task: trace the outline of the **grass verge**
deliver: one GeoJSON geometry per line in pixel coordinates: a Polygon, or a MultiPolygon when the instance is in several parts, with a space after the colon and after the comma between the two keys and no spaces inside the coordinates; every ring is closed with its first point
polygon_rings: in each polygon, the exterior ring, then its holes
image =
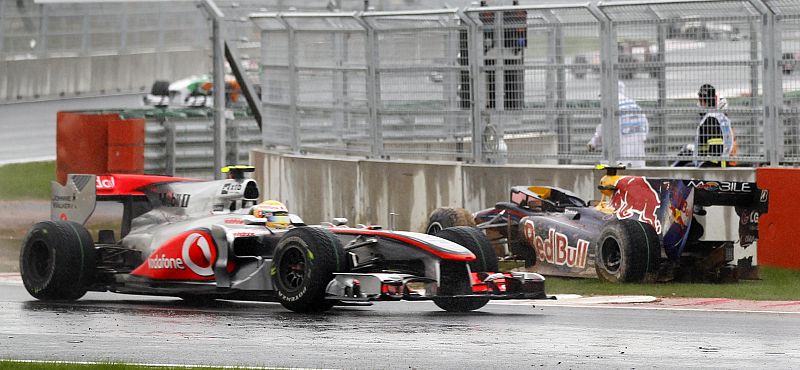
{"type": "Polygon", "coordinates": [[[741,280],[737,283],[721,284],[673,283],[623,284],[613,284],[594,279],[547,277],[546,290],[548,294],[564,294],[568,293],[584,295],[647,295],[661,297],[724,298],[754,300],[800,300],[800,271],[760,266],[761,280],[741,280]]]}
{"type": "Polygon", "coordinates": [[[0,370],[10,369],[21,370],[37,370],[41,369],[54,370],[66,370],[77,369],[96,370],[100,369],[105,370],[151,370],[155,369],[162,370],[190,370],[194,369],[201,370],[230,369],[255,369],[252,367],[199,367],[181,366],[177,367],[171,366],[139,365],[115,363],[78,363],[52,362],[44,361],[40,362],[24,361],[0,360],[0,370]]]}
{"type": "Polygon", "coordinates": [[[15,164],[9,164],[0,166],[0,200],[21,200],[38,199],[47,200],[50,196],[50,182],[55,179],[55,161],[45,161],[43,162],[35,162],[15,164]]]}

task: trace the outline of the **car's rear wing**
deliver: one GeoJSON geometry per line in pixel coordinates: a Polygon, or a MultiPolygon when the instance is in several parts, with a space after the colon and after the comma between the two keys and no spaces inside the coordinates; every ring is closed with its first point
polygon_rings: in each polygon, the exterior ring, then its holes
{"type": "Polygon", "coordinates": [[[192,179],[153,175],[115,174],[96,175],[92,174],[69,174],[65,185],[52,181],[51,186],[51,220],[70,220],[84,225],[95,211],[97,201],[111,201],[123,204],[123,210],[121,232],[124,237],[130,229],[130,220],[152,209],[145,192],[148,187],[164,183],[183,181],[197,181],[192,179]]]}

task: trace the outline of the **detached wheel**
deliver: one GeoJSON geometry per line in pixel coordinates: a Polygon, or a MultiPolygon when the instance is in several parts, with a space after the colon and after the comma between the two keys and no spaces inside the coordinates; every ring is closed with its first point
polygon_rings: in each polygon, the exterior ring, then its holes
{"type": "Polygon", "coordinates": [[[442,207],[436,209],[430,214],[428,224],[426,228],[426,234],[434,235],[444,229],[456,226],[475,226],[476,224],[472,215],[467,209],[459,208],[442,207]]]}
{"type": "Polygon", "coordinates": [[[95,261],[96,257],[93,240],[89,232],[80,224],[69,221],[44,221],[34,225],[25,238],[20,255],[20,270],[23,283],[27,291],[34,297],[41,300],[76,300],[83,296],[94,279],[95,261]]]}
{"type": "Polygon", "coordinates": [[[647,273],[655,271],[661,255],[661,243],[654,229],[648,225],[631,219],[610,222],[602,229],[596,245],[595,268],[599,278],[608,282],[619,283],[641,282],[647,273]]]}
{"type": "MultiPolygon", "coordinates": [[[[480,230],[474,227],[466,226],[456,226],[441,230],[435,235],[465,247],[476,256],[475,260],[469,263],[470,272],[495,272],[499,270],[496,254],[487,236],[480,230]]],[[[472,283],[471,276],[465,268],[466,264],[457,262],[443,261],[440,267],[440,294],[447,295],[472,294],[472,283]]],[[[466,312],[476,310],[485,306],[490,300],[489,298],[477,297],[442,297],[433,299],[434,303],[439,307],[448,312],[466,312]]]]}
{"type": "Polygon", "coordinates": [[[345,271],[346,267],[345,252],[340,240],[334,235],[325,229],[313,227],[300,227],[288,231],[281,239],[277,245],[271,270],[272,281],[277,293],[278,299],[283,306],[292,311],[305,313],[326,311],[334,305],[335,301],[325,299],[327,285],[333,278],[333,273],[345,271]]]}

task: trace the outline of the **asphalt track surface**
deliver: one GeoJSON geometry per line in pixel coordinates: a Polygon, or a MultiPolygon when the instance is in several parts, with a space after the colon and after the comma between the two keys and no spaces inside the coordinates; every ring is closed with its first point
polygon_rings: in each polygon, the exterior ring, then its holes
{"type": "Polygon", "coordinates": [[[568,368],[799,368],[800,360],[800,313],[644,309],[593,304],[584,307],[538,302],[493,303],[475,313],[453,314],[442,312],[430,302],[383,302],[371,307],[339,307],[320,315],[305,315],[288,312],[278,304],[222,301],[214,307],[195,307],[177,299],[118,295],[109,293],[90,293],[77,303],[45,303],[32,299],[19,283],[2,282],[0,288],[0,358],[27,360],[113,361],[141,363],[361,369],[568,368]]]}

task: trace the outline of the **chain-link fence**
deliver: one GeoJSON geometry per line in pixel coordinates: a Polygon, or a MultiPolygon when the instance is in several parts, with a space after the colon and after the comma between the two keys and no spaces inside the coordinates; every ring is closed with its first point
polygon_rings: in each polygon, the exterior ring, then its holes
{"type": "Polygon", "coordinates": [[[265,142],[298,152],[329,151],[332,146],[348,154],[417,159],[442,159],[500,163],[572,163],[623,162],[631,165],[712,164],[780,164],[800,161],[800,128],[796,104],[800,96],[794,69],[800,65],[800,0],[683,0],[677,1],[606,2],[584,5],[479,7],[425,11],[340,13],[335,14],[263,13],[250,16],[262,31],[262,82],[267,119],[264,128],[265,142]],[[358,125],[341,118],[343,112],[358,105],[358,125]],[[327,77],[303,69],[307,64],[320,64],[327,77]],[[315,29],[317,39],[307,42],[303,39],[315,25],[327,30],[315,29]],[[335,111],[313,110],[312,106],[340,106],[335,111]],[[304,101],[310,87],[320,100],[304,101]],[[345,75],[346,84],[336,83],[335,74],[345,75]],[[346,18],[350,28],[332,24],[346,18]]]}

